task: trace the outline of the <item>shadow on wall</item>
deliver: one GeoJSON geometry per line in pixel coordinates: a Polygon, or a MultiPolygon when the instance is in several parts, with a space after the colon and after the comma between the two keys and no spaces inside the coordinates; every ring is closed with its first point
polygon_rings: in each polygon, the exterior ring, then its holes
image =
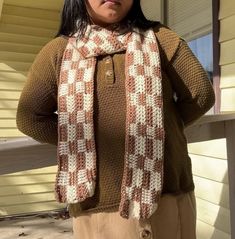
{"type": "Polygon", "coordinates": [[[218,140],[214,140],[203,142],[189,144],[189,151],[192,159],[195,187],[195,192],[197,199],[197,233],[198,239],[230,239],[231,228],[230,223],[229,196],[228,173],[227,163],[226,140],[224,139],[220,139],[218,140]]]}

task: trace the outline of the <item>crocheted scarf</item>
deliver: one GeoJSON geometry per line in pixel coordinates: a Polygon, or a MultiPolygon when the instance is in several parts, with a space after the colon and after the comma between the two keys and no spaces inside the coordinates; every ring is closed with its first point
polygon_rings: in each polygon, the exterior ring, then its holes
{"type": "Polygon", "coordinates": [[[144,31],[137,28],[122,34],[96,26],[89,26],[82,39],[75,35],[69,39],[68,43],[63,56],[58,93],[58,171],[56,181],[56,197],[59,202],[74,203],[83,201],[94,194],[97,170],[96,165],[96,152],[93,116],[94,84],[94,74],[96,66],[96,56],[125,51],[125,77],[126,105],[126,120],[124,169],[121,190],[121,200],[119,208],[120,215],[125,218],[133,218],[142,219],[149,218],[157,208],[158,203],[161,193],[163,181],[163,170],[164,138],[163,115],[162,83],[159,52],[156,37],[152,29],[144,31]]]}

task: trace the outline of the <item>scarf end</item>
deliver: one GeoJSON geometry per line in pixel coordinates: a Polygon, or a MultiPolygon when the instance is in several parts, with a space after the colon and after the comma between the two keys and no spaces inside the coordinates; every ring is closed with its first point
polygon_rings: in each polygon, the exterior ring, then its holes
{"type": "Polygon", "coordinates": [[[142,204],[139,202],[129,200],[125,200],[125,202],[120,204],[119,210],[120,214],[120,216],[126,219],[132,218],[135,219],[139,220],[143,219],[147,219],[156,211],[158,207],[158,203],[150,204],[142,204]]]}
{"type": "Polygon", "coordinates": [[[92,182],[86,182],[76,185],[60,185],[56,184],[55,189],[55,195],[56,201],[60,203],[64,203],[73,204],[81,202],[94,195],[95,191],[95,181],[90,181],[92,182]]]}

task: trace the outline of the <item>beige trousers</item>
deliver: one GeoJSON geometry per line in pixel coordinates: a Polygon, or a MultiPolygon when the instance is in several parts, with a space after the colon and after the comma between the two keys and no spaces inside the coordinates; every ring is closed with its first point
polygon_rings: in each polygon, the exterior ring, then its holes
{"type": "Polygon", "coordinates": [[[168,194],[162,196],[158,209],[150,218],[146,220],[124,219],[120,217],[119,212],[113,212],[91,213],[74,218],[73,221],[74,239],[196,239],[196,210],[195,197],[193,192],[181,194],[176,196],[168,194]]]}

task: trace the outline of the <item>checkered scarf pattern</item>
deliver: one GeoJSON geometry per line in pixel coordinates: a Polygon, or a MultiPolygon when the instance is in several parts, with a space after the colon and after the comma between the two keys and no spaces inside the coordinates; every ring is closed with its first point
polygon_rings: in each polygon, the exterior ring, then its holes
{"type": "Polygon", "coordinates": [[[155,34],[152,29],[144,31],[136,28],[123,34],[95,26],[88,26],[84,38],[80,39],[75,35],[69,39],[68,43],[63,56],[58,93],[58,170],[56,182],[56,197],[59,202],[76,203],[94,195],[97,169],[96,164],[96,153],[93,116],[94,84],[94,74],[96,66],[96,56],[110,54],[126,50],[125,59],[125,68],[126,112],[125,163],[121,189],[120,215],[125,218],[133,218],[142,219],[149,218],[157,208],[161,193],[163,181],[163,165],[164,137],[162,83],[159,52],[155,34]]]}

